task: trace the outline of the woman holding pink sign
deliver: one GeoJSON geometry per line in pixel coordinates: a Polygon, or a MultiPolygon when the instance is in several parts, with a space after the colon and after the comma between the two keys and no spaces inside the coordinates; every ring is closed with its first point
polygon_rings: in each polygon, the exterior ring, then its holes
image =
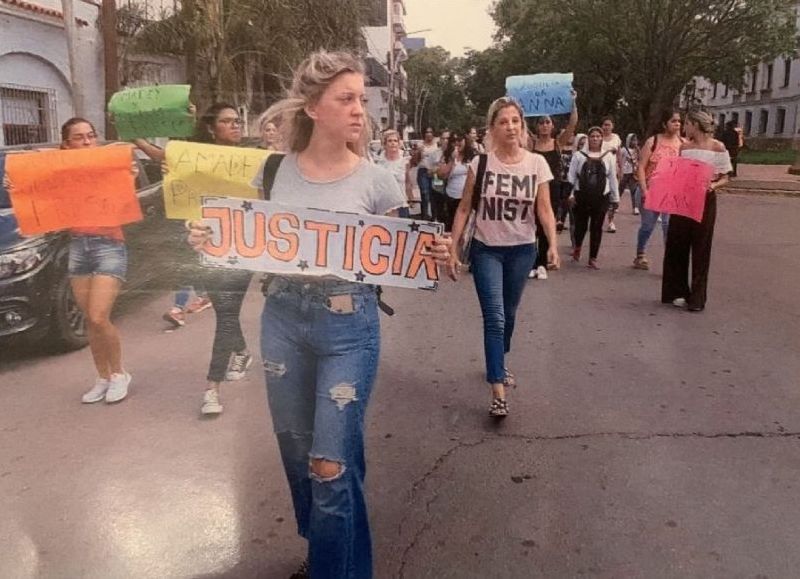
{"type": "Polygon", "coordinates": [[[690,140],[681,147],[680,156],[710,164],[714,169],[714,174],[706,195],[702,221],[698,222],[691,218],[678,215],[671,215],[663,264],[662,293],[662,303],[671,303],[677,307],[687,307],[691,311],[698,312],[703,310],[706,302],[707,287],[712,241],[716,216],[716,190],[728,182],[732,166],[729,154],[723,143],[713,138],[714,122],[712,116],[702,111],[692,111],[686,117],[686,135],[690,140]],[[688,269],[691,259],[691,277],[688,269]]]}

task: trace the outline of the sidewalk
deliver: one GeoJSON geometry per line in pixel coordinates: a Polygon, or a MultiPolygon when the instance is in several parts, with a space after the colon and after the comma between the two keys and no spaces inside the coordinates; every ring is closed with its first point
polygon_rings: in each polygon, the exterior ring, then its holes
{"type": "Polygon", "coordinates": [[[771,194],[775,195],[800,196],[800,176],[788,174],[789,165],[755,165],[739,164],[738,169],[738,176],[732,182],[724,188],[730,193],[771,194]]]}

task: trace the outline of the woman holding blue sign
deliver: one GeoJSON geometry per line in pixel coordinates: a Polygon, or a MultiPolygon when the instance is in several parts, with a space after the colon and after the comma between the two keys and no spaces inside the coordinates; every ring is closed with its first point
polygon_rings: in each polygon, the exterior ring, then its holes
{"type": "MultiPolygon", "coordinates": [[[[516,313],[528,277],[537,256],[535,214],[539,219],[550,243],[546,261],[558,269],[560,263],[556,245],[555,219],[550,202],[549,184],[554,178],[544,158],[527,150],[524,145],[527,135],[522,109],[514,99],[503,97],[492,104],[488,111],[487,122],[492,147],[489,153],[472,160],[453,226],[453,238],[457,244],[461,242],[470,213],[476,208],[475,230],[470,252],[473,275],[483,317],[486,381],[490,384],[492,400],[489,411],[492,417],[508,416],[509,409],[506,397],[506,386],[515,384],[514,376],[505,367],[505,355],[509,353],[516,320],[516,313]]],[[[461,264],[454,254],[449,263],[449,275],[456,281],[461,264]]]]}
{"type": "MultiPolygon", "coordinates": [[[[321,579],[368,579],[372,577],[372,552],[364,484],[365,480],[364,425],[367,407],[377,371],[380,348],[380,329],[376,288],[364,283],[300,275],[272,277],[261,319],[261,347],[271,416],[293,500],[298,531],[308,542],[308,561],[293,577],[321,579]]],[[[370,130],[365,107],[365,81],[363,64],[351,54],[320,51],[307,58],[296,71],[288,96],[268,109],[267,117],[277,122],[287,154],[278,165],[267,161],[256,179],[265,199],[288,205],[371,215],[396,215],[407,201],[391,172],[366,161],[370,130]]],[[[437,262],[444,265],[449,257],[449,239],[437,238],[429,251],[437,262]]],[[[200,249],[209,241],[209,232],[200,226],[190,234],[190,243],[200,249]]]]}

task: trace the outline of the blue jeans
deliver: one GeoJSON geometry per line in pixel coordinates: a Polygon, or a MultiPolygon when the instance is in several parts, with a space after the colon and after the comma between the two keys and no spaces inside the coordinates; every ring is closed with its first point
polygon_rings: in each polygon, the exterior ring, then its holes
{"type": "Polygon", "coordinates": [[[483,316],[486,369],[486,380],[491,384],[502,383],[505,376],[504,357],[510,350],[515,321],[516,311],[526,285],[528,273],[536,262],[537,250],[535,243],[503,247],[488,246],[475,238],[471,248],[471,261],[474,280],[483,316]]]}
{"type": "Polygon", "coordinates": [[[69,250],[68,270],[69,276],[74,277],[101,275],[115,277],[124,283],[126,279],[128,260],[128,252],[124,242],[102,236],[96,236],[74,235],[71,240],[69,250]]]}
{"type": "Polygon", "coordinates": [[[431,204],[432,180],[426,168],[420,167],[417,173],[417,183],[420,190],[421,218],[423,220],[431,220],[431,204]]]}
{"type": "Polygon", "coordinates": [[[380,334],[376,294],[373,287],[339,282],[298,283],[279,278],[272,282],[262,315],[261,342],[270,411],[292,497],[299,534],[308,540],[311,577],[315,579],[368,579],[372,577],[371,540],[364,492],[365,468],[364,443],[364,420],[378,365],[380,334]],[[341,471],[335,476],[324,479],[309,470],[310,459],[321,459],[338,463],[341,471]]]}
{"type": "Polygon", "coordinates": [[[665,242],[666,243],[667,232],[669,223],[669,214],[656,212],[644,208],[644,200],[642,200],[641,209],[641,224],[638,232],[637,243],[637,255],[641,255],[645,254],[646,246],[657,223],[659,215],[662,217],[662,229],[665,242]]]}

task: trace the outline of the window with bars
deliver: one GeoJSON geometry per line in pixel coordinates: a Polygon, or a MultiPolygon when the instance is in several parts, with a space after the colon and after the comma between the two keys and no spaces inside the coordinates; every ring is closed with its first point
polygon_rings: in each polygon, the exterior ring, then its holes
{"type": "Polygon", "coordinates": [[[0,118],[2,119],[3,141],[4,145],[17,145],[54,142],[58,141],[55,90],[50,89],[8,84],[2,84],[0,88],[0,118]]]}

